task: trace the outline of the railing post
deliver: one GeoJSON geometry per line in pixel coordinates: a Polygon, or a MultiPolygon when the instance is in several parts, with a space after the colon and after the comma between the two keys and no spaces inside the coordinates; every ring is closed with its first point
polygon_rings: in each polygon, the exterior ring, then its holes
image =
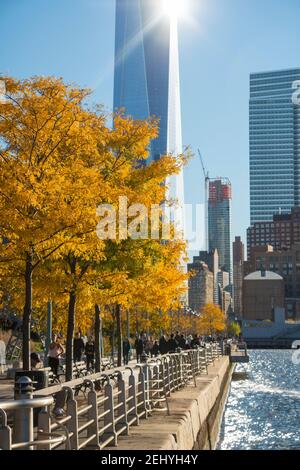
{"type": "Polygon", "coordinates": [[[68,394],[67,407],[67,413],[71,418],[67,423],[67,427],[68,431],[70,434],[70,442],[71,450],[78,450],[79,445],[78,432],[78,416],[77,403],[74,397],[74,391],[69,387],[63,387],[64,390],[67,390],[68,394]]]}
{"type": "Polygon", "coordinates": [[[171,393],[170,380],[170,365],[169,356],[163,356],[163,360],[164,366],[163,371],[164,369],[164,376],[166,392],[169,397],[171,393]]]}
{"type": "Polygon", "coordinates": [[[179,390],[181,385],[181,373],[180,360],[180,356],[177,352],[175,359],[175,363],[176,377],[176,390],[179,390]]]}
{"type": "Polygon", "coordinates": [[[129,427],[127,417],[126,395],[126,387],[123,375],[121,371],[119,371],[118,376],[118,392],[120,392],[118,395],[118,405],[120,405],[118,408],[117,413],[117,417],[122,416],[122,418],[117,422],[116,427],[116,432],[120,429],[125,427],[126,429],[120,434],[128,435],[129,433],[129,427]]]}
{"type": "Polygon", "coordinates": [[[175,389],[174,384],[175,380],[174,374],[175,376],[174,369],[174,358],[172,354],[169,355],[170,370],[170,372],[169,370],[171,380],[170,387],[170,391],[173,393],[175,389]]]}
{"type": "Polygon", "coordinates": [[[99,441],[99,432],[98,417],[98,413],[97,394],[95,390],[95,386],[93,382],[89,380],[84,381],[90,388],[88,395],[88,405],[91,405],[91,407],[88,411],[88,419],[89,421],[93,420],[93,422],[88,428],[88,438],[95,434],[95,438],[89,442],[89,445],[93,446],[99,449],[100,448],[99,441]]]}
{"type": "Polygon", "coordinates": [[[106,440],[106,438],[113,436],[112,446],[117,446],[117,435],[115,431],[115,424],[114,409],[113,386],[108,376],[107,378],[107,383],[104,390],[104,395],[107,399],[104,404],[104,411],[107,412],[104,417],[104,424],[105,430],[103,434],[103,439],[106,440]]]}
{"type": "Polygon", "coordinates": [[[146,405],[148,415],[151,415],[152,408],[151,397],[152,381],[153,377],[153,373],[151,367],[147,365],[148,366],[144,366],[145,385],[146,405]]]}
{"type": "Polygon", "coordinates": [[[129,388],[128,399],[129,397],[128,404],[128,409],[130,410],[127,417],[129,423],[134,423],[139,426],[139,418],[137,410],[137,406],[136,387],[136,379],[132,368],[128,367],[125,368],[129,370],[130,370],[131,373],[128,380],[129,388]]]}
{"type": "Polygon", "coordinates": [[[146,385],[145,380],[144,367],[139,365],[137,365],[140,371],[138,377],[138,397],[139,397],[137,402],[138,414],[141,417],[144,413],[146,420],[148,417],[148,412],[146,399],[146,385]]]}
{"type": "MultiPolygon", "coordinates": [[[[42,440],[44,439],[43,434],[49,435],[51,432],[51,419],[49,411],[49,407],[44,407],[40,412],[38,416],[38,440],[42,440]]],[[[39,450],[51,450],[51,444],[50,442],[47,444],[42,445],[38,446],[39,450]]]]}
{"type": "Polygon", "coordinates": [[[193,350],[191,351],[189,351],[189,358],[191,370],[192,378],[194,382],[194,386],[196,387],[197,386],[196,382],[195,367],[195,363],[194,359],[195,355],[195,351],[193,350]]]}
{"type": "MultiPolygon", "coordinates": [[[[15,416],[13,434],[13,443],[32,442],[34,438],[33,425],[33,408],[24,408],[26,407],[16,410],[15,411],[15,416]]],[[[29,399],[33,399],[33,384],[32,380],[28,377],[25,376],[18,379],[15,385],[15,400],[29,399]]],[[[28,450],[33,450],[33,446],[28,446],[28,450]]]]}
{"type": "Polygon", "coordinates": [[[0,431],[0,450],[11,450],[12,442],[12,431],[10,427],[8,426],[7,421],[7,416],[4,410],[0,409],[0,418],[1,422],[0,431]]]}

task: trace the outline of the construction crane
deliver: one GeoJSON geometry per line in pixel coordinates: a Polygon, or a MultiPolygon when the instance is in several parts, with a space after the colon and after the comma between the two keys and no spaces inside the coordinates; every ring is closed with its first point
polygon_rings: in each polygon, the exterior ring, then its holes
{"type": "Polygon", "coordinates": [[[209,180],[210,180],[208,171],[206,170],[200,149],[198,149],[198,153],[202,167],[203,172],[204,176],[205,186],[205,199],[204,197],[205,205],[205,249],[208,253],[209,250],[208,223],[208,198],[209,184],[209,180]]]}

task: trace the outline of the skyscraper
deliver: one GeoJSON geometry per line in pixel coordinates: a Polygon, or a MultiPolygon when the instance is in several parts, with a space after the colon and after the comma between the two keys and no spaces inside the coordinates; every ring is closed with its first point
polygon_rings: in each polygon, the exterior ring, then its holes
{"type": "Polygon", "coordinates": [[[250,75],[250,191],[251,225],[257,222],[271,221],[275,213],[284,213],[289,212],[291,208],[300,204],[300,106],[293,103],[293,84],[296,80],[300,80],[300,68],[295,69],[254,74],[250,75]]]}
{"type": "Polygon", "coordinates": [[[242,295],[244,272],[244,245],[241,240],[241,237],[235,237],[235,241],[233,243],[233,294],[234,312],[239,315],[242,314],[242,295]]]}
{"type": "Polygon", "coordinates": [[[190,277],[188,284],[189,288],[188,293],[188,304],[191,309],[195,311],[200,312],[206,304],[212,304],[214,300],[214,275],[209,269],[208,265],[201,261],[199,256],[193,258],[193,262],[188,264],[188,272],[193,272],[194,276],[190,277]]]}
{"type": "Polygon", "coordinates": [[[232,200],[231,183],[227,178],[221,178],[214,180],[210,180],[209,184],[208,207],[208,227],[209,249],[211,251],[217,249],[219,256],[219,263],[222,269],[225,269],[230,275],[230,283],[232,276],[231,233],[231,198],[232,200]]]}
{"type": "MultiPolygon", "coordinates": [[[[181,112],[179,70],[177,20],[175,15],[167,15],[163,8],[161,0],[116,0],[115,68],[114,93],[114,110],[123,109],[125,114],[136,119],[144,119],[154,116],[159,118],[159,138],[151,142],[150,160],[154,160],[167,153],[180,154],[182,150],[181,112]]],[[[169,179],[170,197],[177,199],[179,203],[183,208],[184,196],[183,172],[169,179]]]]}

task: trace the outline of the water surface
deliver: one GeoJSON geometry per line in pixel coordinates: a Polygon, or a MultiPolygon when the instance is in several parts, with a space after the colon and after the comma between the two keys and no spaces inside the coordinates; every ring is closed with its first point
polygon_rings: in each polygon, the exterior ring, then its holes
{"type": "Polygon", "coordinates": [[[293,364],[292,357],[293,351],[280,351],[266,350],[264,351],[250,351],[250,363],[246,365],[238,365],[233,380],[222,424],[220,440],[218,450],[269,450],[300,449],[300,365],[293,364]]]}

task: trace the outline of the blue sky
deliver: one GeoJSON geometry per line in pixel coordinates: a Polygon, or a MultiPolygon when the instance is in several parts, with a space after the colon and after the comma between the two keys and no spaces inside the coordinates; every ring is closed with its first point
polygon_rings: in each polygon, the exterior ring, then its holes
{"type": "MultiPolygon", "coordinates": [[[[210,176],[228,176],[233,185],[233,235],[242,235],[243,239],[249,222],[249,173],[248,118],[249,73],[300,66],[300,0],[183,0],[187,5],[188,15],[180,21],[181,88],[184,143],[191,146],[194,151],[200,146],[210,176]]],[[[95,102],[103,103],[107,110],[112,110],[114,34],[114,0],[0,0],[0,72],[19,77],[26,77],[39,74],[61,76],[67,81],[93,88],[95,102]]],[[[195,155],[185,172],[186,202],[191,203],[203,202],[203,175],[199,160],[195,155]]]]}

